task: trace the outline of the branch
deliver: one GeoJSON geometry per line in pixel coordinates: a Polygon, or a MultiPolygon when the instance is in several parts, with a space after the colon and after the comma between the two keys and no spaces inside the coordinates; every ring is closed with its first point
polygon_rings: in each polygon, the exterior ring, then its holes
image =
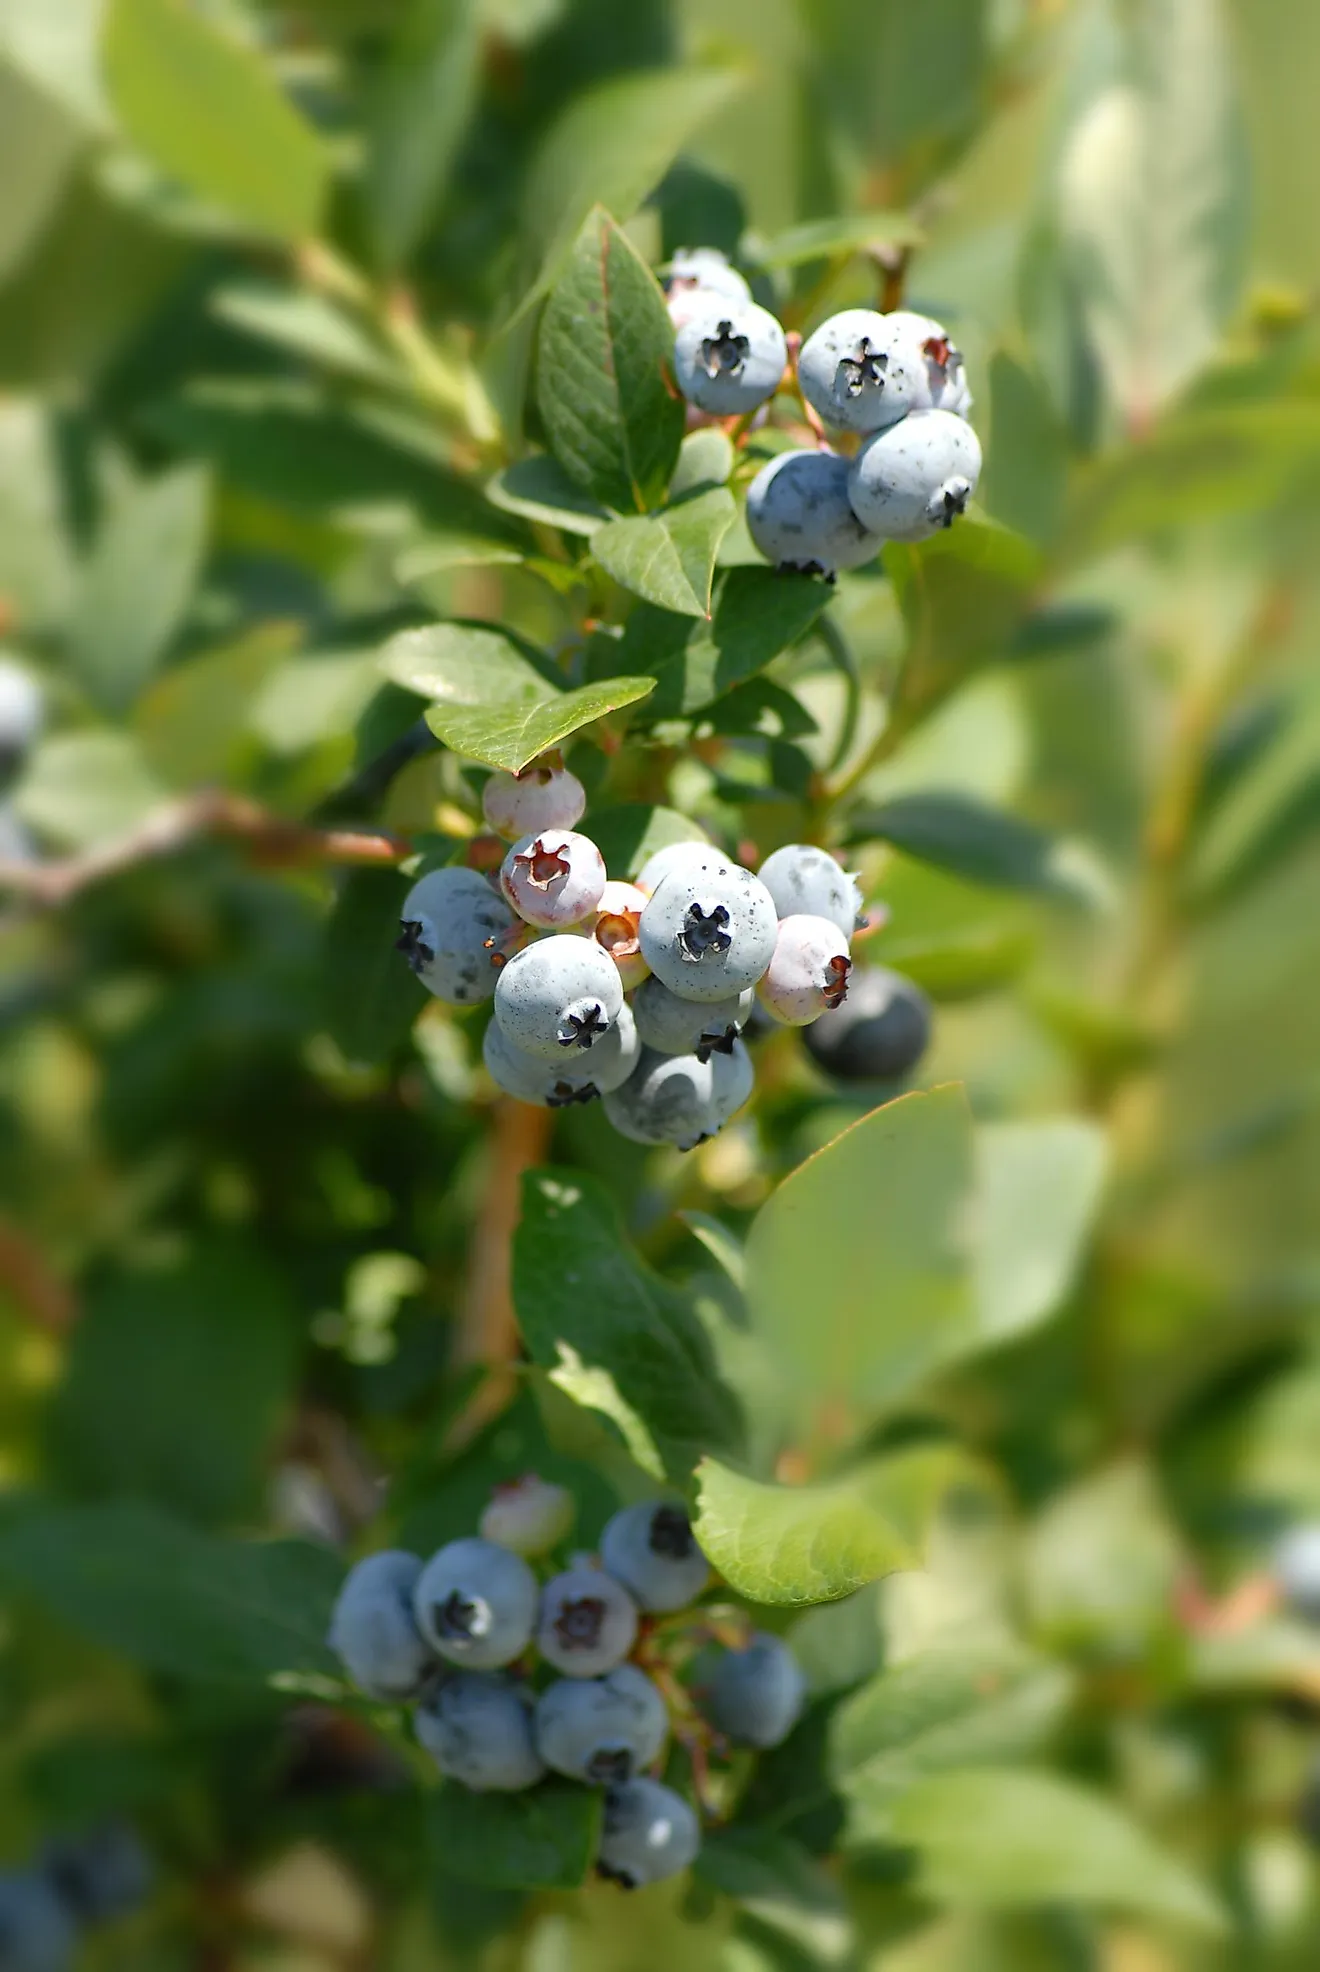
{"type": "Polygon", "coordinates": [[[123,835],[66,858],[42,862],[0,861],[0,891],[15,894],[42,908],[60,909],[87,887],[142,863],[172,854],[199,838],[243,842],[256,862],[268,867],[338,864],[395,866],[412,851],[407,840],[380,831],[318,829],[274,815],[244,797],[217,790],[205,790],[161,805],[123,835]]]}

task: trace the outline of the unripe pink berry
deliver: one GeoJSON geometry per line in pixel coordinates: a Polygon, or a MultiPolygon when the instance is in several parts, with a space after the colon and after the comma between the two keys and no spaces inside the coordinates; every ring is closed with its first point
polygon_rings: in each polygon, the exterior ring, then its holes
{"type": "Polygon", "coordinates": [[[567,1535],[575,1515],[575,1503],[567,1489],[548,1481],[531,1471],[514,1480],[497,1484],[479,1520],[480,1536],[526,1557],[545,1553],[567,1535]]]}
{"type": "Polygon", "coordinates": [[[551,829],[573,829],[584,813],[586,805],[585,789],[575,775],[547,755],[516,774],[500,771],[491,774],[482,791],[483,812],[488,825],[507,841],[516,841],[524,835],[551,829]]]}
{"type": "Polygon", "coordinates": [[[838,927],[826,918],[797,913],[780,920],[775,948],[768,968],[758,986],[758,994],[766,1010],[781,1023],[798,1026],[810,1024],[822,1014],[843,1004],[852,963],[848,941],[838,927]]]}
{"type": "Polygon", "coordinates": [[[523,837],[508,851],[501,869],[500,882],[505,898],[525,921],[544,929],[561,930],[580,923],[598,908],[607,880],[604,862],[596,845],[586,836],[565,829],[547,829],[523,837]]]}
{"type": "Polygon", "coordinates": [[[639,933],[640,914],[647,901],[646,893],[632,883],[612,879],[607,883],[596,911],[592,935],[617,965],[624,990],[631,991],[649,976],[649,967],[640,950],[639,933]]]}

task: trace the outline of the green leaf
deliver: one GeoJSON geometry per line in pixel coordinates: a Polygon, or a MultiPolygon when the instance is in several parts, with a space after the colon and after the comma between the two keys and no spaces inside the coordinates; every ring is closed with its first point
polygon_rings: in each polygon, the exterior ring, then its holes
{"type": "Polygon", "coordinates": [[[1079,476],[1071,497],[1059,554],[1068,563],[1087,561],[1127,542],[1213,518],[1263,509],[1284,496],[1291,484],[1320,461],[1320,403],[1304,401],[1232,404],[1180,412],[1149,434],[1104,457],[1079,476]]]}
{"type": "Polygon", "coordinates": [[[590,535],[609,517],[606,509],[582,493],[551,454],[540,454],[521,459],[495,476],[486,486],[487,498],[499,508],[534,521],[542,521],[570,534],[590,535]]]}
{"type": "Polygon", "coordinates": [[[614,1206],[600,1184],[575,1172],[533,1171],[524,1181],[522,1218],[514,1240],[513,1289],[519,1324],[529,1355],[577,1400],[614,1418],[638,1462],[682,1482],[705,1450],[735,1450],[740,1433],[734,1402],[717,1377],[711,1346],[687,1296],[647,1268],[625,1244],[614,1206]]]}
{"type": "Polygon", "coordinates": [[[588,215],[546,306],[538,341],[537,390],[541,417],[554,454],[572,481],[604,506],[623,513],[644,511],[662,500],[677,460],[684,427],[684,402],[668,380],[674,332],[657,283],[631,243],[606,212],[598,208],[588,215]]]}
{"type": "Polygon", "coordinates": [[[0,39],[0,181],[6,185],[6,197],[0,208],[0,282],[7,280],[36,241],[56,209],[87,135],[79,121],[70,115],[5,58],[0,39]]]}
{"type": "Polygon", "coordinates": [[[706,1833],[695,1867],[695,1875],[728,1897],[759,1924],[802,1948],[813,1967],[826,1967],[849,1962],[854,1932],[842,1891],[823,1865],[798,1843],[772,1829],[753,1827],[722,1827],[706,1833]]]}
{"type": "Polygon", "coordinates": [[[741,566],[725,573],[714,586],[711,621],[695,623],[673,611],[645,605],[633,611],[622,639],[612,650],[613,657],[630,668],[635,665],[657,679],[656,691],[647,714],[656,719],[684,716],[698,711],[758,672],[803,637],[831,600],[830,588],[809,576],[741,566]]]}
{"type": "Polygon", "coordinates": [[[837,1600],[890,1572],[918,1565],[934,1510],[960,1471],[961,1457],[944,1445],[918,1447],[852,1469],[836,1480],[791,1488],[756,1481],[707,1456],[699,1465],[696,1531],[703,1550],[731,1588],[753,1602],[795,1606],[837,1600]]]}
{"type": "Polygon", "coordinates": [[[591,831],[612,876],[633,879],[648,859],[660,849],[675,843],[705,839],[698,826],[676,811],[666,807],[637,803],[592,810],[591,831]]]}
{"type": "Polygon", "coordinates": [[[1057,1724],[1071,1696],[1072,1680],[1067,1671],[1005,1642],[984,1641],[964,1648],[934,1648],[889,1668],[846,1699],[830,1718],[829,1768],[834,1784],[848,1803],[848,1840],[865,1845],[893,1841],[895,1804],[926,1776],[1024,1756],[1040,1744],[1057,1724]]]}
{"type": "Polygon", "coordinates": [[[119,835],[141,821],[165,796],[165,790],[148,769],[138,743],[127,733],[112,731],[77,731],[56,734],[38,746],[16,791],[15,808],[23,821],[55,844],[73,850],[119,835]]]}
{"type": "Polygon", "coordinates": [[[431,1802],[428,1831],[433,1853],[450,1876],[460,1882],[510,1889],[573,1889],[584,1881],[599,1845],[603,1793],[553,1777],[520,1794],[475,1793],[451,1783],[442,1787],[431,1802]]]}
{"type": "Polygon", "coordinates": [[[672,503],[691,493],[710,487],[725,485],[732,473],[736,456],[731,439],[720,426],[708,426],[689,433],[684,437],[669,488],[669,499],[672,503]]]}
{"type": "Polygon", "coordinates": [[[180,0],[109,0],[102,47],[108,88],[127,135],[169,176],[276,239],[300,240],[316,232],[328,178],[328,155],[320,140],[286,100],[259,55],[180,0]]]}
{"type": "Polygon", "coordinates": [[[711,589],[718,546],[737,515],[733,497],[725,487],[718,487],[692,497],[658,515],[617,520],[598,529],[590,539],[593,557],[616,581],[651,604],[681,614],[708,619],[710,612],[711,589]]]}
{"type": "Polygon", "coordinates": [[[619,677],[563,691],[502,632],[471,625],[448,623],[402,633],[388,642],[381,655],[381,668],[394,682],[436,701],[425,714],[432,731],[454,751],[486,765],[518,772],[540,754],[605,715],[648,695],[654,684],[648,677],[619,677]]]}
{"type": "Polygon", "coordinates": [[[168,669],[146,689],[134,709],[133,723],[148,764],[166,784],[186,791],[209,782],[231,782],[241,778],[246,755],[254,752],[250,730],[252,716],[263,686],[285,659],[300,633],[297,626],[276,621],[259,624],[245,635],[214,650],[199,653],[168,669]]]}
{"type": "Polygon", "coordinates": [[[1079,844],[1050,835],[1017,817],[960,794],[936,792],[903,796],[854,812],[850,819],[850,841],[879,837],[918,859],[987,887],[1043,893],[1096,906],[1109,901],[1109,885],[1101,869],[1079,844]]]}
{"type": "Polygon", "coordinates": [[[991,432],[987,471],[980,496],[995,521],[1045,545],[1056,539],[1063,519],[1068,466],[1067,437],[1038,378],[1004,350],[996,351],[990,362],[991,432]]]}
{"type": "Polygon", "coordinates": [[[1070,1288],[1084,1239],[1098,1209],[1106,1164],[1106,1139],[1095,1125],[1081,1119],[984,1125],[975,1134],[978,1193],[974,1283],[979,1337],[986,1342],[1002,1342],[1035,1326],[1061,1303],[1070,1288]]]}
{"type": "Polygon", "coordinates": [[[323,1643],[343,1564],[327,1550],[298,1541],[248,1542],[221,1540],[182,1524],[157,1506],[125,1500],[76,1507],[24,1501],[0,1517],[0,1578],[10,1594],[28,1595],[97,1644],[157,1672],[192,1682],[220,1682],[264,1686],[279,1676],[331,1674],[334,1662],[323,1643]]]}
{"type": "Polygon", "coordinates": [[[382,345],[338,305],[322,295],[281,285],[275,281],[234,282],[219,289],[210,303],[219,320],[335,373],[357,379],[400,387],[406,381],[399,367],[382,345]]]}
{"type": "Polygon", "coordinates": [[[1218,895],[1260,865],[1274,838],[1289,840],[1286,825],[1292,817],[1306,812],[1320,785],[1320,690],[1312,687],[1296,694],[1283,708],[1276,737],[1237,776],[1214,807],[1195,844],[1190,873],[1191,888],[1199,898],[1218,895]]]}
{"type": "Polygon", "coordinates": [[[104,0],[60,0],[57,5],[33,7],[25,0],[0,0],[0,50],[8,63],[92,132],[104,132],[112,123],[103,94],[98,42],[104,0]]]}
{"type": "Polygon", "coordinates": [[[444,193],[448,175],[474,103],[480,71],[480,7],[472,0],[414,0],[403,17],[387,66],[371,105],[364,196],[379,259],[390,272],[404,267],[422,241],[444,193]]]}
{"type": "Polygon", "coordinates": [[[349,1062],[374,1063],[386,1059],[403,1043],[428,997],[395,947],[406,882],[396,871],[370,869],[352,871],[344,877],[333,909],[326,923],[322,988],[327,1029],[349,1062]]]}
{"type": "Polygon", "coordinates": [[[754,241],[749,247],[749,256],[757,266],[769,268],[794,267],[810,261],[879,248],[919,246],[925,237],[922,229],[907,213],[881,210],[870,213],[836,216],[797,224],[763,241],[754,241]]]}
{"type": "Polygon", "coordinates": [[[613,79],[573,97],[540,146],[528,170],[523,225],[528,247],[539,259],[539,271],[517,310],[520,316],[555,283],[593,207],[600,206],[626,222],[694,132],[731,98],[742,79],[729,71],[691,68],[657,69],[613,79]]]}
{"type": "Polygon", "coordinates": [[[267,1455],[292,1392],[299,1355],[293,1313],[282,1277],[252,1249],[216,1243],[161,1271],[116,1274],[90,1295],[81,1315],[51,1421],[52,1440],[62,1475],[84,1494],[129,1493],[146,1496],[207,1523],[259,1509],[267,1455]]]}
{"type": "Polygon", "coordinates": [[[919,1887],[925,1894],[955,1903],[998,1907],[1047,1903],[1082,1903],[1161,1916],[1213,1931],[1225,1928],[1220,1907],[1193,1875],[1167,1854],[1121,1810],[1074,1784],[1042,1774],[1008,1768],[988,1768],[936,1775],[921,1782],[894,1807],[895,1837],[919,1850],[919,1887]]]}
{"type": "Polygon", "coordinates": [[[890,543],[883,554],[908,631],[907,686],[924,707],[941,700],[977,666],[1003,655],[1027,610],[1042,565],[1039,549],[1005,527],[973,517],[917,546],[890,543]]]}
{"type": "Polygon", "coordinates": [[[105,707],[119,712],[130,705],[178,633],[192,599],[207,542],[210,495],[209,477],[204,470],[185,465],[128,489],[113,506],[85,572],[70,629],[70,659],[88,690],[105,707]]]}
{"type": "Polygon", "coordinates": [[[1140,1658],[1172,1631],[1175,1589],[1187,1566],[1162,1496],[1159,1478],[1146,1463],[1130,1457],[1055,1493],[1031,1529],[1023,1553],[1023,1585],[1033,1624],[1053,1641],[1122,1662],[1140,1658]]]}
{"type": "Polygon", "coordinates": [[[1221,11],[1200,0],[1152,0],[1121,15],[1119,73],[1089,102],[1070,135],[1059,170],[1059,227],[1069,273],[1111,399],[1129,425],[1140,425],[1174,396],[1211,355],[1235,307],[1245,266],[1248,169],[1234,89],[1235,62],[1221,11]]]}

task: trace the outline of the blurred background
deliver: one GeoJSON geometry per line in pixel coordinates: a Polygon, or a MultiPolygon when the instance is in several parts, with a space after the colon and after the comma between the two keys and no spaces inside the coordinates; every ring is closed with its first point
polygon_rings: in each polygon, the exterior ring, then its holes
{"type": "MultiPolygon", "coordinates": [[[[556,0],[0,0],[0,1862],[0,1966],[63,1964],[3,1955],[17,1884],[59,1843],[108,1861],[78,1920],[78,1965],[150,1972],[505,1966],[547,1972],[854,1966],[886,1972],[1302,1972],[1320,1953],[1314,1838],[1320,1638],[1271,1598],[1274,1540],[1320,1511],[1320,536],[1320,202],[1314,195],[1320,13],[1311,0],[556,0]],[[826,622],[769,669],[779,711],[652,728],[638,750],[572,749],[595,800],[662,799],[759,853],[803,834],[820,773],[858,768],[848,828],[888,923],[866,948],[932,997],[934,1036],[909,1085],[963,1080],[980,1121],[1077,1116],[1108,1133],[1108,1190],[1076,1288],[1049,1325],[945,1378],[876,1432],[939,1422],[1002,1472],[1009,1507],[993,1538],[950,1532],[925,1571],[801,1620],[820,1709],[928,1636],[1010,1622],[1074,1681],[1066,1714],[1036,1758],[1103,1791],[1212,1882],[1229,1920],[1219,1936],[1067,1879],[914,1887],[897,1851],[801,1813],[792,1828],[824,1873],[799,1894],[531,1898],[455,1876],[397,1753],[335,1695],[317,1651],[339,1552],[390,1498],[390,1529],[423,1546],[468,1526],[493,1479],[532,1467],[573,1480],[590,1534],[612,1497],[554,1391],[482,1383],[470,1254],[509,1157],[472,1019],[429,1004],[389,948],[402,886],[387,839],[471,835],[479,803],[455,757],[417,740],[417,703],[376,668],[385,637],[438,614],[494,619],[550,646],[574,632],[566,599],[527,563],[547,521],[485,499],[486,480],[539,437],[526,400],[536,312],[519,306],[599,199],[654,265],[685,244],[723,247],[790,327],[898,294],[947,323],[965,352],[987,464],[976,525],[841,583],[826,622]],[[882,843],[865,816],[928,789],[960,798],[963,830],[882,843]],[[866,766],[897,676],[918,661],[933,684],[928,715],[882,764],[866,766]]],[[[765,1042],[754,1111],[689,1159],[642,1153],[572,1108],[536,1152],[595,1174],[650,1262],[686,1281],[713,1264],[679,1209],[744,1230],[779,1178],[897,1087],[835,1081],[787,1034],[765,1042]]]]}

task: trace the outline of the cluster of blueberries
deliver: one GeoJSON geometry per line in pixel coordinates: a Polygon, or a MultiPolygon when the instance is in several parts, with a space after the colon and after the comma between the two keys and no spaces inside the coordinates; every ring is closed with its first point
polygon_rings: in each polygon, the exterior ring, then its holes
{"type": "Polygon", "coordinates": [[[599,1873],[629,1889],[658,1881],[689,1866],[701,1845],[698,1814],[684,1797],[653,1776],[680,1718],[683,1736],[718,1750],[725,1742],[764,1750],[783,1741],[797,1719],[805,1697],[802,1672],[787,1646],[771,1634],[737,1631],[738,1647],[722,1649],[691,1694],[672,1674],[672,1662],[694,1641],[719,1634],[713,1611],[678,1619],[710,1585],[711,1572],[682,1506],[669,1500],[626,1506],[603,1529],[599,1555],[573,1553],[564,1569],[547,1557],[567,1539],[574,1505],[566,1490],[531,1474],[498,1488],[480,1518],[480,1535],[452,1540],[427,1561],[404,1551],[377,1552],[355,1565],[344,1582],[333,1616],[329,1640],[357,1687],[374,1700],[414,1704],[416,1736],[446,1777],[476,1791],[523,1791],[553,1772],[604,1791],[603,1827],[597,1859],[599,1873]]]}
{"type": "Polygon", "coordinates": [[[84,1930],[138,1906],[151,1890],[153,1874],[150,1861],[136,1833],[125,1824],[112,1823],[81,1835],[56,1838],[47,1844],[39,1860],[27,1868],[0,1874],[0,1967],[5,1972],[70,1972],[84,1930]]]}
{"type": "MultiPolygon", "coordinates": [[[[450,866],[422,875],[403,902],[399,948],[432,995],[459,1006],[495,1001],[482,1052],[497,1086],[524,1102],[553,1108],[600,1098],[612,1126],[637,1143],[690,1149],[716,1132],[748,1101],[755,1077],[743,1036],[757,1004],[773,1022],[803,1027],[843,1008],[853,969],[849,946],[863,901],[855,880],[822,848],[794,843],[772,853],[755,876],[705,840],[672,843],[652,855],[632,882],[611,880],[596,842],[576,829],[587,803],[581,781],[551,755],[516,774],[494,772],[483,786],[483,813],[494,832],[511,843],[495,881],[467,866],[450,866]]],[[[845,1076],[901,1073],[924,1047],[929,1028],[923,999],[891,974],[876,972],[853,1021],[817,1056],[845,1076]]]]}
{"type": "MultiPolygon", "coordinates": [[[[836,445],[781,452],[762,469],[747,491],[747,522],[756,548],[775,565],[831,577],[873,559],[886,540],[917,542],[954,523],[977,488],[982,451],[967,418],[971,403],[961,354],[938,322],[915,312],[853,308],[830,317],[802,345],[796,356],[796,380],[810,423],[836,434],[836,445]]],[[[780,389],[790,356],[790,343],[776,317],[754,302],[747,284],[718,251],[702,248],[676,254],[668,278],[668,306],[675,328],[675,374],[683,394],[700,413],[721,417],[753,417],[780,389]]]]}

